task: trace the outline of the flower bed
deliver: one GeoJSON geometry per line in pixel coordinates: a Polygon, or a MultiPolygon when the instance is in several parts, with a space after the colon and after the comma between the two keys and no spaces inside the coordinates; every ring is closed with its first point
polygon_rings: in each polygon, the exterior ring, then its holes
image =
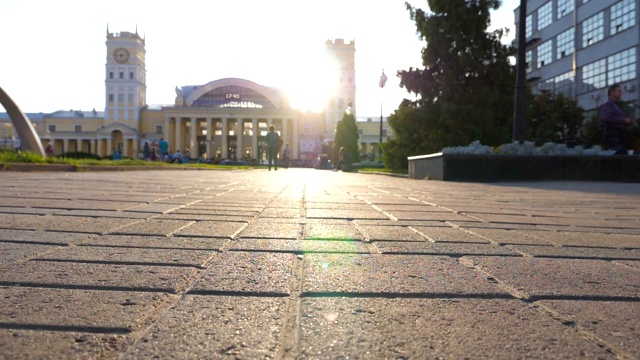
{"type": "Polygon", "coordinates": [[[599,148],[584,149],[580,148],[569,149],[562,145],[547,145],[537,148],[530,143],[504,145],[496,149],[482,145],[476,142],[467,147],[447,148],[440,153],[409,157],[409,179],[431,179],[435,180],[487,182],[498,181],[556,180],[599,181],[615,181],[636,182],[640,181],[640,156],[616,156],[599,148]]]}

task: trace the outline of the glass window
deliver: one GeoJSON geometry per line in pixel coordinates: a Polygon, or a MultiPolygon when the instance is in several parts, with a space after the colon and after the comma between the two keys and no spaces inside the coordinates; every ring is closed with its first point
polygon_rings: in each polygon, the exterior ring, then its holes
{"type": "Polygon", "coordinates": [[[129,75],[129,79],[132,79],[133,81],[134,77],[134,72],[130,72],[129,75]]]}
{"type": "Polygon", "coordinates": [[[81,132],[82,132],[82,125],[75,125],[74,127],[74,131],[78,133],[81,132]]]}
{"type": "Polygon", "coordinates": [[[573,11],[574,7],[573,6],[574,0],[557,0],[557,18],[559,19],[573,11]]]}
{"type": "Polygon", "coordinates": [[[48,131],[51,132],[56,132],[56,125],[52,124],[51,124],[49,125],[48,126],[48,131]]]}
{"type": "Polygon", "coordinates": [[[561,93],[568,97],[573,97],[572,91],[574,80],[575,74],[573,70],[569,71],[569,72],[559,75],[554,78],[554,92],[557,94],[561,93]]]}
{"type": "Polygon", "coordinates": [[[533,15],[531,14],[526,17],[525,32],[526,38],[527,38],[531,37],[532,33],[532,21],[533,21],[532,17],[533,15]]]}
{"type": "Polygon", "coordinates": [[[551,63],[553,59],[552,54],[552,39],[541,44],[537,49],[537,67],[540,68],[551,63]]]}
{"type": "Polygon", "coordinates": [[[114,94],[109,94],[108,96],[108,100],[109,102],[113,102],[114,100],[114,94]]]}
{"type": "Polygon", "coordinates": [[[120,79],[124,79],[124,72],[119,72],[119,77],[120,79]]]}
{"type": "Polygon", "coordinates": [[[583,67],[582,74],[582,92],[587,92],[592,90],[604,88],[607,84],[606,77],[606,59],[602,59],[595,62],[588,64],[583,67]]]}
{"type": "Polygon", "coordinates": [[[574,28],[571,28],[559,34],[556,38],[556,44],[557,50],[556,59],[560,59],[573,53],[574,51],[574,28]]]}
{"type": "Polygon", "coordinates": [[[530,50],[525,53],[526,71],[527,73],[532,71],[533,70],[532,65],[532,50],[530,50]]]}
{"type": "Polygon", "coordinates": [[[133,103],[133,94],[128,94],[128,101],[129,103],[133,103]]]}
{"type": "Polygon", "coordinates": [[[587,47],[603,39],[604,34],[603,30],[604,24],[604,20],[603,13],[601,12],[584,21],[582,24],[582,46],[587,47]]]}
{"type": "Polygon", "coordinates": [[[113,79],[114,75],[114,73],[113,72],[109,72],[109,78],[112,79],[113,79]]]}
{"type": "Polygon", "coordinates": [[[538,9],[537,13],[538,19],[538,25],[537,29],[540,30],[551,24],[552,20],[552,1],[549,1],[538,9]]]}
{"type": "Polygon", "coordinates": [[[635,25],[635,0],[623,0],[613,5],[610,10],[610,35],[614,35],[635,25]]]}
{"type": "Polygon", "coordinates": [[[123,101],[124,103],[124,94],[118,94],[118,102],[122,103],[123,101]]]}
{"type": "Polygon", "coordinates": [[[608,71],[607,78],[609,84],[619,83],[628,80],[636,78],[636,48],[631,48],[610,56],[607,59],[607,67],[608,71]]]}
{"type": "Polygon", "coordinates": [[[158,134],[163,134],[163,125],[156,125],[155,128],[155,133],[158,134]]]}

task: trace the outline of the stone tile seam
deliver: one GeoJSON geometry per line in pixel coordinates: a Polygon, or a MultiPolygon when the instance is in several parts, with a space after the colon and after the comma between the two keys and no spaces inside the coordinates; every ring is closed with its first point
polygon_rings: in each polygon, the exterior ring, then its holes
{"type": "Polygon", "coordinates": [[[279,341],[278,352],[276,358],[280,359],[289,358],[297,358],[300,353],[300,338],[301,311],[302,306],[301,301],[301,295],[303,290],[304,268],[303,257],[297,256],[294,260],[291,269],[291,277],[289,280],[289,295],[280,333],[281,335],[279,341]]]}

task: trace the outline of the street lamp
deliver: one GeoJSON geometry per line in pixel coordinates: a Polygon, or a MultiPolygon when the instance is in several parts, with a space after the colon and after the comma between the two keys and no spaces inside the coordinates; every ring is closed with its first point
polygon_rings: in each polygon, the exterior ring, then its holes
{"type": "Polygon", "coordinates": [[[381,107],[380,124],[379,145],[379,161],[382,161],[382,152],[383,130],[383,89],[387,80],[387,76],[384,73],[384,68],[380,77],[379,84],[380,89],[381,87],[381,107]]]}

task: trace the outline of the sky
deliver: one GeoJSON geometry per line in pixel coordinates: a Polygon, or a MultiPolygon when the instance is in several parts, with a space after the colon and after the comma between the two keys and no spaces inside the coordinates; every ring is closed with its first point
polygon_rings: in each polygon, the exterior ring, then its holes
{"type": "MultiPolygon", "coordinates": [[[[404,5],[406,0],[367,1],[363,0],[327,0],[319,1],[297,0],[183,0],[176,2],[161,0],[1,0],[0,5],[0,85],[25,113],[50,112],[61,110],[103,111],[105,106],[106,32],[137,32],[146,40],[147,103],[151,105],[173,105],[175,98],[175,88],[190,85],[201,85],[223,78],[243,78],[265,86],[281,88],[290,93],[292,105],[302,109],[319,111],[327,91],[324,51],[326,41],[336,39],[355,40],[356,54],[356,117],[375,117],[393,112],[404,98],[413,98],[400,86],[396,71],[422,67],[421,52],[426,43],[417,37],[415,25],[404,5]],[[383,90],[377,86],[383,69],[389,80],[383,90]]],[[[508,41],[515,36],[513,11],[521,0],[504,0],[501,9],[492,14],[492,28],[511,28],[508,41]]],[[[427,0],[407,0],[412,6],[428,10],[427,0]]]]}

